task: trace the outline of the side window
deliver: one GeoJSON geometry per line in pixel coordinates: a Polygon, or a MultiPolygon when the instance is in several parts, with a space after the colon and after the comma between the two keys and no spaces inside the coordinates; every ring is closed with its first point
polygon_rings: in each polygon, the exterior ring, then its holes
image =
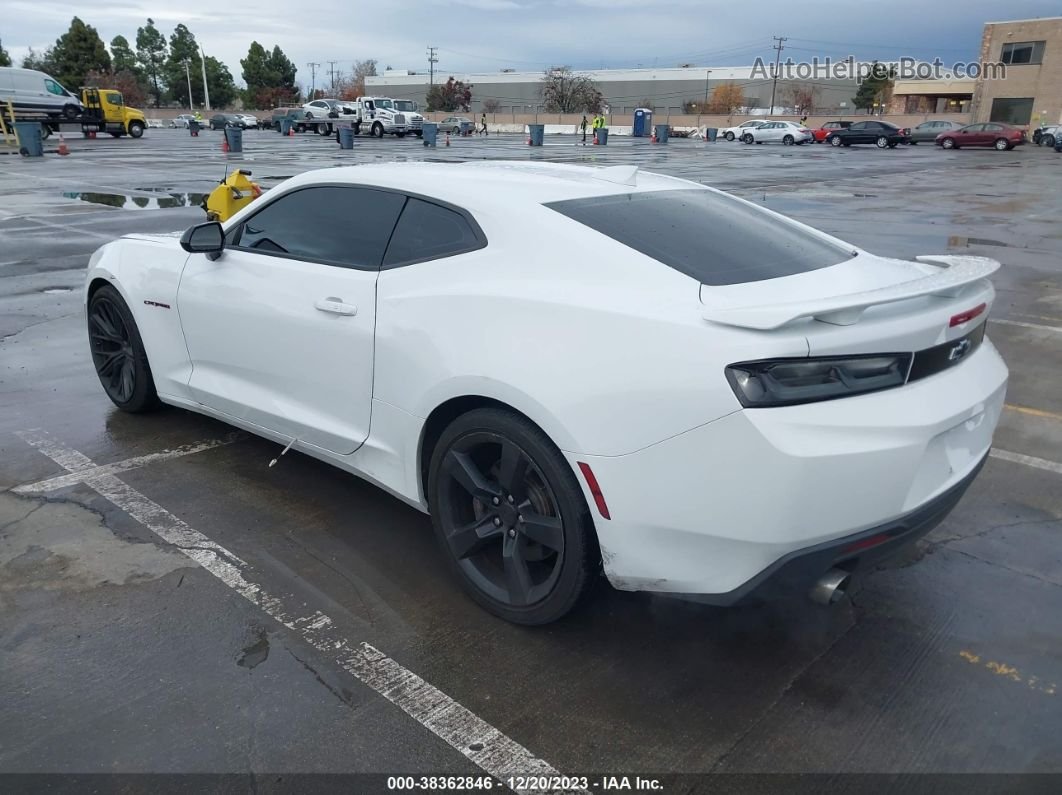
{"type": "Polygon", "coordinates": [[[867,122],[858,122],[851,125],[849,129],[853,131],[860,131],[864,130],[867,126],[867,122]]]}
{"type": "Polygon", "coordinates": [[[388,268],[422,261],[442,258],[482,248],[486,245],[486,241],[465,216],[452,209],[411,197],[408,201],[396,226],[384,259],[384,267],[388,268]]]}
{"type": "Polygon", "coordinates": [[[283,255],[361,269],[379,268],[392,231],[406,199],[401,194],[353,186],[323,186],[297,190],[280,197],[246,220],[234,237],[234,248],[269,254],[283,255]]]}
{"type": "Polygon", "coordinates": [[[45,84],[47,92],[54,95],[65,96],[66,93],[60,85],[51,79],[45,79],[45,84]]]}

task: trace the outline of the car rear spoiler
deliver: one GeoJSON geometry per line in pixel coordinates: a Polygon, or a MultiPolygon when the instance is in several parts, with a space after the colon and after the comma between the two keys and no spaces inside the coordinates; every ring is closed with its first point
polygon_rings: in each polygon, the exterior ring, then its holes
{"type": "Polygon", "coordinates": [[[972,256],[925,255],[916,257],[917,261],[938,267],[936,271],[911,280],[867,291],[798,301],[763,305],[738,305],[705,307],[702,313],[704,318],[714,323],[759,330],[773,330],[799,319],[810,317],[823,322],[838,325],[850,325],[856,323],[867,308],[928,295],[954,298],[965,286],[985,278],[1000,268],[1000,262],[988,258],[972,256]]]}

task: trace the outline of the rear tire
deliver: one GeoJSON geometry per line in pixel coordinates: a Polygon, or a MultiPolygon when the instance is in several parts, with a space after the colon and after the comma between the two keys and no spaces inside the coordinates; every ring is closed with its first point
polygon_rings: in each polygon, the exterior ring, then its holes
{"type": "Polygon", "coordinates": [[[727,141],[732,142],[735,140],[735,134],[732,132],[728,131],[724,136],[727,141]]]}
{"type": "Polygon", "coordinates": [[[1041,144],[1049,148],[1053,148],[1056,140],[1054,134],[1046,134],[1041,139],[1041,144]]]}
{"type": "Polygon", "coordinates": [[[790,146],[794,144],[796,139],[791,135],[786,135],[782,141],[783,145],[790,146]]]}
{"type": "Polygon", "coordinates": [[[885,136],[879,136],[876,141],[876,145],[879,149],[883,149],[889,146],[889,139],[885,136]]]}
{"type": "Polygon", "coordinates": [[[125,301],[114,287],[105,284],[93,294],[88,306],[88,328],[90,349],[95,369],[106,394],[120,410],[131,413],[139,413],[152,410],[160,405],[144,346],[135,321],[125,301]]]}
{"type": "Polygon", "coordinates": [[[746,145],[754,143],[754,138],[751,133],[746,133],[742,136],[741,141],[746,145]]]}
{"type": "Polygon", "coordinates": [[[449,565],[472,599],[493,614],[516,624],[537,625],[549,623],[564,616],[586,595],[596,581],[601,562],[592,520],[574,471],[554,444],[540,429],[521,416],[500,408],[476,409],[457,418],[443,432],[434,449],[430,463],[427,490],[433,526],[449,565]]]}

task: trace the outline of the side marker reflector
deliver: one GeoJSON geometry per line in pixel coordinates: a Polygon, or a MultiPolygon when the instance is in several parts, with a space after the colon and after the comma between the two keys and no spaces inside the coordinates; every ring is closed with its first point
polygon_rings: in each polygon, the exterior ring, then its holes
{"type": "Polygon", "coordinates": [[[601,516],[606,520],[610,520],[610,514],[604,497],[597,480],[589,465],[583,462],[577,463],[594,499],[598,510],[601,516]]]}

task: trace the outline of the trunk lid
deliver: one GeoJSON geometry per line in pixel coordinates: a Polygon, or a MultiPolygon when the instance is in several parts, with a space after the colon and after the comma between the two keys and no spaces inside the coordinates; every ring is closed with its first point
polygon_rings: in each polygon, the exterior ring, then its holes
{"type": "Polygon", "coordinates": [[[777,279],[726,286],[701,286],[700,293],[704,318],[714,323],[761,331],[781,330],[804,333],[812,356],[917,351],[962,337],[984,322],[994,298],[994,290],[987,277],[1001,266],[988,258],[944,255],[919,257],[917,262],[889,259],[862,252],[857,256],[836,266],[777,279]]]}

